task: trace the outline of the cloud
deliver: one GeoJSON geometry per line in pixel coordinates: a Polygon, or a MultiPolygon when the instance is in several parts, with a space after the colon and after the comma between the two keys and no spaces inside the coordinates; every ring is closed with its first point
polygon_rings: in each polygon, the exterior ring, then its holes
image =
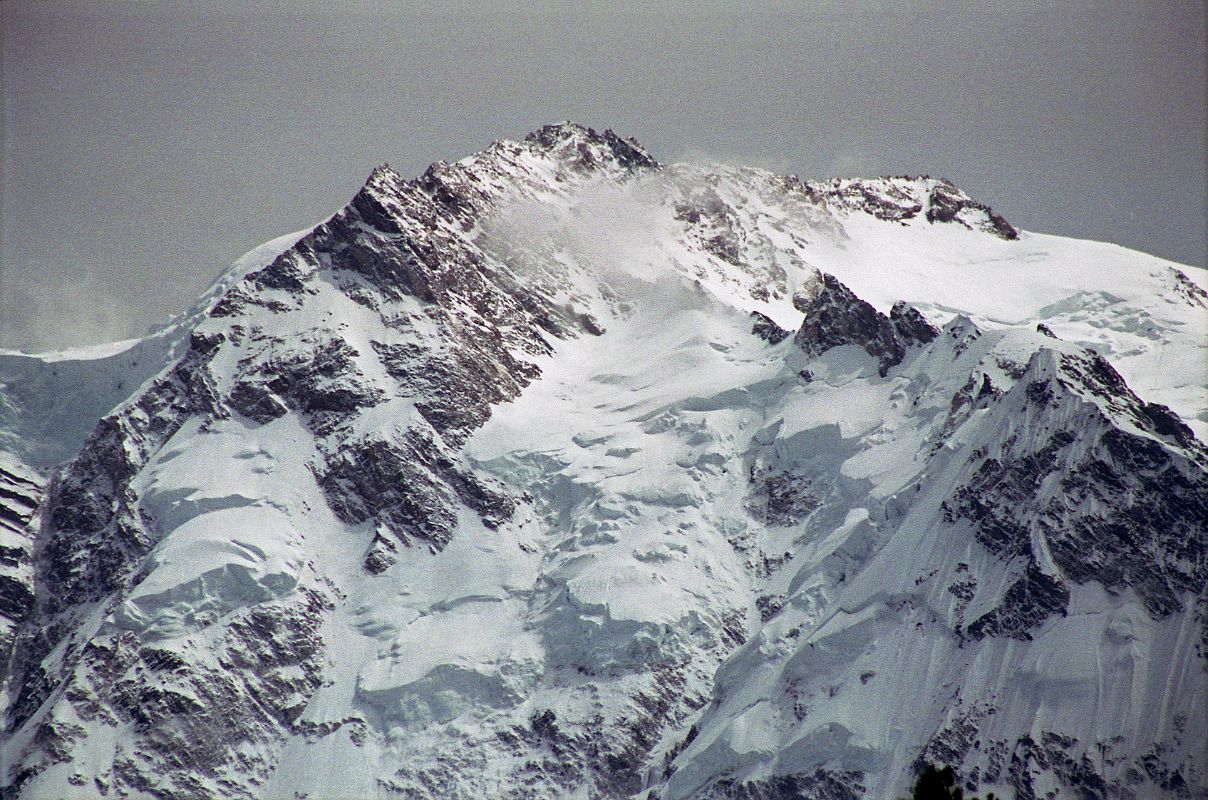
{"type": "Polygon", "coordinates": [[[841,148],[834,153],[825,168],[823,178],[841,178],[874,177],[884,172],[883,166],[879,165],[877,159],[873,154],[853,148],[841,148]]]}
{"type": "Polygon", "coordinates": [[[732,152],[690,148],[675,159],[678,161],[695,164],[739,165],[761,169],[780,175],[790,174],[793,170],[792,162],[788,155],[769,156],[764,154],[736,150],[732,152]]]}
{"type": "Polygon", "coordinates": [[[64,349],[72,347],[131,338],[141,333],[143,312],[134,306],[138,303],[135,298],[118,296],[92,281],[84,282],[63,280],[7,287],[0,299],[0,348],[25,350],[31,352],[64,349]]]}
{"type": "Polygon", "coordinates": [[[526,199],[504,205],[484,223],[480,245],[523,269],[538,262],[561,259],[568,260],[596,279],[611,283],[654,282],[667,272],[669,259],[665,246],[677,227],[670,195],[676,189],[662,174],[649,174],[621,183],[605,180],[590,182],[562,202],[526,199]]]}

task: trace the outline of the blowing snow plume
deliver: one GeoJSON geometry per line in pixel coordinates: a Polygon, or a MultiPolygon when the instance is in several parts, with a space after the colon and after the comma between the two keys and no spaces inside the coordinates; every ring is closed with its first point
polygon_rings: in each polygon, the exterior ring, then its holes
{"type": "Polygon", "coordinates": [[[676,227],[673,208],[674,186],[666,173],[656,172],[636,176],[624,182],[602,179],[586,183],[558,202],[523,199],[506,203],[484,221],[481,243],[487,250],[509,256],[519,264],[530,266],[535,257],[579,266],[589,275],[599,280],[622,278],[650,281],[669,269],[672,255],[668,248],[676,227]]]}

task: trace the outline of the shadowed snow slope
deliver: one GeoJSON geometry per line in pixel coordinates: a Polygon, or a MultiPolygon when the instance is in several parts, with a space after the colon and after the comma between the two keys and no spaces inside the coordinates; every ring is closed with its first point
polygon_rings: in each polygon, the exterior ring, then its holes
{"type": "Polygon", "coordinates": [[[1208,296],[1204,272],[1110,245],[1025,233],[943,180],[890,178],[812,184],[748,168],[660,164],[631,140],[564,122],[408,180],[383,165],[332,219],[249,253],[176,324],[146,339],[91,353],[0,355],[0,655],[5,658],[0,794],[17,797],[890,798],[905,794],[922,761],[952,764],[969,790],[1019,797],[1207,797],[1208,415],[1208,296]]]}

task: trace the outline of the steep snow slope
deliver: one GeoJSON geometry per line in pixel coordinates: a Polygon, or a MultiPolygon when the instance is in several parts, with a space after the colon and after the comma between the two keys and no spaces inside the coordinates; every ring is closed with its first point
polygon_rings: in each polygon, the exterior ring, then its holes
{"type": "MultiPolygon", "coordinates": [[[[892,797],[905,791],[918,758],[954,764],[969,786],[1010,795],[1205,796],[1208,454],[1193,432],[1207,430],[1204,274],[1119,248],[1021,232],[947,183],[926,178],[808,184],[750,169],[658,164],[634,142],[565,123],[406,180],[384,166],[332,220],[248,255],[180,325],[170,361],[101,421],[76,458],[56,472],[34,529],[32,609],[20,625],[8,674],[0,782],[12,796],[301,797],[892,797]]],[[[20,408],[36,408],[37,391],[19,387],[20,408]]]]}

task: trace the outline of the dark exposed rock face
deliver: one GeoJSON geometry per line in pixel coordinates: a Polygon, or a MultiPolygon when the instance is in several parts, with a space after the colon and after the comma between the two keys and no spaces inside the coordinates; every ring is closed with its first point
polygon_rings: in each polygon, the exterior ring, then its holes
{"type": "Polygon", "coordinates": [[[1046,731],[1009,740],[982,741],[979,726],[994,710],[978,707],[961,716],[933,738],[920,758],[919,763],[961,764],[966,755],[979,749],[991,754],[985,769],[977,767],[962,773],[964,788],[971,793],[988,784],[1010,786],[1016,797],[1036,799],[1051,795],[1043,786],[1056,776],[1065,795],[1085,799],[1145,796],[1147,791],[1156,790],[1163,797],[1187,798],[1198,796],[1178,767],[1171,768],[1160,760],[1161,746],[1155,745],[1148,754],[1129,762],[1116,752],[1121,740],[1117,737],[1095,743],[1093,757],[1087,754],[1085,744],[1067,735],[1046,731]],[[1103,767],[1125,765],[1123,784],[1105,780],[1103,767]]]}
{"type": "Polygon", "coordinates": [[[1074,524],[1049,540],[1055,558],[1069,577],[1080,582],[1093,579],[1111,587],[1134,586],[1153,616],[1160,617],[1183,608],[1179,596],[1203,586],[1208,574],[1205,561],[1208,549],[1204,531],[1208,529],[1208,476],[1187,468],[1185,461],[1153,441],[1118,431],[1105,432],[1093,459],[1077,464],[1062,480],[1068,517],[1074,524]],[[1117,512],[1074,515],[1072,506],[1092,498],[1117,512]],[[1098,545],[1090,554],[1084,550],[1087,540],[1098,545]]]}
{"type": "Polygon", "coordinates": [[[1070,593],[1065,583],[1094,581],[1110,588],[1133,587],[1155,619],[1183,609],[1181,596],[1198,593],[1208,582],[1208,456],[1184,425],[1138,399],[1102,357],[1040,351],[1019,383],[1000,401],[1011,418],[1000,454],[982,455],[968,482],[956,489],[946,507],[950,518],[972,521],[978,541],[1005,560],[1023,559],[1026,567],[1006,593],[1000,606],[969,625],[967,633],[974,637],[1001,635],[1024,638],[1028,629],[1053,614],[1063,612],[1070,593]],[[1041,568],[1037,536],[1059,571],[1056,575],[1041,568]],[[1058,423],[1055,417],[1072,413],[1082,420],[1077,431],[1058,423]],[[1047,439],[1038,442],[1025,430],[1052,429],[1047,439]]]}
{"type": "Polygon", "coordinates": [[[1060,359],[1059,379],[1063,385],[1083,395],[1095,398],[1106,407],[1109,413],[1130,423],[1141,430],[1159,436],[1180,447],[1202,466],[1208,463],[1208,455],[1203,444],[1196,439],[1190,428],[1166,407],[1140,400],[1127,385],[1122,377],[1106,359],[1092,352],[1078,355],[1063,355],[1060,359]]]}
{"type": "Polygon", "coordinates": [[[292,410],[304,415],[315,432],[329,430],[349,415],[378,404],[385,398],[385,392],[367,381],[354,360],[360,355],[348,342],[339,337],[288,343],[281,356],[270,357],[245,373],[228,395],[227,402],[233,410],[261,424],[269,422],[292,410]]]}
{"type": "Polygon", "coordinates": [[[676,217],[694,232],[703,249],[725,263],[735,266],[742,266],[744,237],[735,223],[733,211],[714,194],[705,193],[689,202],[685,202],[676,206],[676,217]]]}
{"type": "Polygon", "coordinates": [[[776,526],[789,526],[799,524],[820,505],[818,490],[813,487],[808,477],[780,470],[770,470],[759,465],[753,465],[750,469],[750,489],[747,499],[747,509],[750,514],[765,525],[776,526]]]}
{"type": "Polygon", "coordinates": [[[985,231],[1007,240],[1017,239],[1020,233],[1001,216],[982,203],[973,200],[947,181],[903,176],[892,178],[819,182],[812,182],[805,185],[810,197],[819,203],[859,210],[886,221],[903,222],[924,214],[929,223],[955,223],[985,231]]]}
{"type": "Polygon", "coordinates": [[[1208,308],[1208,293],[1197,284],[1192,281],[1183,271],[1171,268],[1172,278],[1176,294],[1193,307],[1208,308]]]}
{"type": "Polygon", "coordinates": [[[1064,613],[1070,598],[1069,590],[1058,578],[1045,574],[1033,560],[1029,560],[1022,575],[1011,583],[996,607],[969,624],[966,633],[975,640],[985,637],[1005,637],[1026,640],[1031,638],[1029,630],[1054,614],[1064,613]]]}
{"type": "Polygon", "coordinates": [[[602,134],[592,129],[568,123],[544,126],[526,136],[526,141],[537,143],[555,153],[573,147],[575,155],[571,162],[579,168],[587,171],[598,164],[599,156],[593,152],[592,145],[601,145],[608,149],[616,163],[627,169],[644,168],[655,168],[660,165],[632,138],[623,138],[607,128],[602,134]]]}
{"type": "MultiPolygon", "coordinates": [[[[21,620],[25,615],[32,604],[33,596],[32,588],[28,583],[17,576],[6,574],[0,574],[0,612],[10,625],[21,620]]],[[[6,562],[5,566],[22,564],[15,555],[16,548],[6,547],[3,556],[6,562]]],[[[3,643],[7,653],[7,636],[3,643]]]]}
{"type": "Polygon", "coordinates": [[[851,771],[829,771],[820,769],[810,773],[798,773],[779,775],[761,780],[739,782],[732,779],[723,779],[704,791],[700,796],[709,800],[795,800],[799,798],[815,798],[819,800],[856,800],[864,796],[863,773],[851,771]]]}
{"type": "Polygon", "coordinates": [[[889,318],[859,298],[833,276],[824,273],[821,288],[811,297],[794,297],[794,305],[806,316],[795,337],[797,344],[809,355],[818,355],[836,346],[851,344],[860,347],[879,362],[880,375],[885,376],[890,368],[901,362],[909,345],[931,342],[939,334],[917,310],[902,303],[895,304],[889,318]]]}
{"type": "Polygon", "coordinates": [[[319,629],[326,601],[316,592],[304,591],[282,602],[249,607],[228,622],[218,646],[220,669],[202,669],[181,659],[177,652],[140,645],[137,637],[128,632],[113,638],[96,638],[84,648],[82,663],[88,680],[73,684],[70,701],[81,719],[133,727],[133,746],[117,751],[110,781],[120,786],[141,787],[160,796],[203,799],[213,795],[206,778],[224,780],[227,796],[255,798],[255,788],[271,776],[284,732],[291,731],[320,682],[324,645],[319,629]]]}
{"type": "Polygon", "coordinates": [[[402,386],[406,386],[420,398],[416,406],[431,425],[448,441],[457,442],[487,420],[490,406],[516,396],[539,372],[532,363],[519,359],[489,340],[485,342],[472,331],[452,331],[455,337],[437,350],[406,344],[372,343],[385,369],[402,386]]]}
{"type": "Polygon", "coordinates": [[[795,306],[806,316],[795,337],[796,343],[809,355],[818,355],[836,346],[851,344],[861,347],[880,363],[882,376],[892,366],[901,361],[904,351],[888,318],[876,311],[871,305],[857,297],[832,275],[822,275],[823,285],[811,299],[795,298],[795,306]]]}
{"type": "MultiPolygon", "coordinates": [[[[624,800],[642,791],[641,770],[669,719],[681,720],[685,711],[699,708],[701,699],[684,695],[686,687],[682,668],[660,667],[641,681],[641,686],[620,718],[597,713],[585,722],[563,718],[550,709],[539,708],[530,713],[525,723],[498,730],[492,744],[520,760],[513,780],[491,793],[495,796],[516,800],[537,796],[562,797],[577,791],[600,800],[624,800]]],[[[437,764],[404,764],[379,785],[393,793],[440,796],[468,800],[478,796],[472,791],[446,785],[449,768],[462,768],[479,756],[471,743],[442,754],[437,764]]]]}
{"type": "Polygon", "coordinates": [[[34,599],[32,561],[33,540],[37,530],[36,510],[41,501],[44,490],[42,479],[35,471],[15,459],[0,460],[0,664],[6,664],[13,642],[15,629],[32,607],[34,599]]]}
{"type": "Polygon", "coordinates": [[[1074,754],[1076,743],[1071,738],[1048,732],[1044,732],[1039,743],[1029,736],[1021,737],[1015,744],[1011,757],[1009,769],[1009,780],[1019,798],[1037,798],[1032,770],[1050,770],[1060,776],[1064,784],[1083,798],[1105,797],[1107,786],[1088,757],[1074,754]]]}
{"type": "Polygon", "coordinates": [[[892,306],[889,317],[900,339],[906,343],[928,344],[939,335],[939,331],[915,308],[907,304],[903,301],[899,301],[892,306]]]}
{"type": "Polygon", "coordinates": [[[479,513],[487,527],[495,527],[510,518],[515,503],[501,490],[492,488],[459,465],[454,455],[429,433],[426,437],[422,429],[413,428],[395,440],[364,440],[345,444],[327,460],[325,470],[317,477],[331,507],[342,520],[356,524],[371,519],[405,543],[411,538],[420,539],[442,548],[449,540],[456,525],[456,510],[462,503],[479,513]]]}
{"type": "Polygon", "coordinates": [[[962,211],[970,210],[985,213],[988,228],[1003,239],[1011,240],[1018,239],[1019,232],[1001,216],[985,205],[969,198],[949,183],[942,181],[931,191],[929,207],[926,216],[929,222],[950,222],[958,219],[962,211]]]}
{"type": "Polygon", "coordinates": [[[770,318],[759,312],[751,312],[754,320],[751,332],[774,346],[790,336],[791,332],[780,327],[770,318]]]}

